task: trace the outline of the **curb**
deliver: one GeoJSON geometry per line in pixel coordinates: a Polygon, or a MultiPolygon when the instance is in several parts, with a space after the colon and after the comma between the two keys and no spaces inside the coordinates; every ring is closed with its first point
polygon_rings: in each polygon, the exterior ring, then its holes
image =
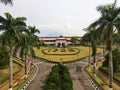
{"type": "Polygon", "coordinates": [[[25,86],[21,87],[23,88],[19,90],[26,90],[33,80],[36,76],[38,72],[38,67],[35,63],[36,71],[33,77],[27,81],[27,83],[23,85],[25,86]]]}
{"type": "Polygon", "coordinates": [[[95,83],[89,76],[84,69],[86,65],[82,67],[82,72],[86,77],[87,79],[90,83],[94,89],[95,90],[102,90],[98,88],[97,84],[95,84],[95,83]]]}

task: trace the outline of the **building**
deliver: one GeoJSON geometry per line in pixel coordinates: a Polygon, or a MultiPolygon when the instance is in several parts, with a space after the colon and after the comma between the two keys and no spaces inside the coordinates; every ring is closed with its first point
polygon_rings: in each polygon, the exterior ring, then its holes
{"type": "MultiPolygon", "coordinates": [[[[41,41],[42,39],[44,42],[44,44],[49,45],[53,45],[59,47],[64,47],[73,43],[71,43],[71,37],[73,36],[64,36],[60,35],[62,36],[58,36],[50,37],[51,36],[47,37],[39,37],[41,41]]],[[[80,41],[81,37],[80,36],[78,37],[77,35],[77,37],[80,41]]]]}

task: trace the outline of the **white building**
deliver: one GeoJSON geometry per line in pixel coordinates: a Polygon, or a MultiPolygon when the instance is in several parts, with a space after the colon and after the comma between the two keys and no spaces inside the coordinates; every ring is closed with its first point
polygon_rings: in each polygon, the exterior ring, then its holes
{"type": "MultiPolygon", "coordinates": [[[[39,37],[41,41],[42,39],[46,45],[52,45],[60,47],[64,47],[70,44],[71,44],[71,37],[73,36],[64,36],[60,35],[62,36],[58,36],[50,37],[51,36],[47,37],[39,37]]],[[[80,41],[81,37],[79,36],[80,37],[77,36],[80,41]]]]}

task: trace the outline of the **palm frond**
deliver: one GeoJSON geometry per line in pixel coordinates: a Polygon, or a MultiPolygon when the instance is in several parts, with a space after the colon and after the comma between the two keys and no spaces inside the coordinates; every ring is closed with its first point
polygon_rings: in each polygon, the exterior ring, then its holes
{"type": "Polygon", "coordinates": [[[14,0],[0,0],[0,2],[4,3],[5,5],[10,4],[12,5],[13,4],[12,1],[14,0]]]}

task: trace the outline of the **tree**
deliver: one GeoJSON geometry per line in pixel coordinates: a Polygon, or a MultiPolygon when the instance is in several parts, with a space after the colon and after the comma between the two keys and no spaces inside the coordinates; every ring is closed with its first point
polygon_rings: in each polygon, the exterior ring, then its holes
{"type": "Polygon", "coordinates": [[[14,0],[0,0],[0,2],[4,3],[5,5],[10,4],[12,5],[12,1],[14,0]]]}
{"type": "Polygon", "coordinates": [[[118,33],[113,33],[113,41],[114,45],[118,46],[116,47],[119,48],[120,46],[120,34],[118,33]]]}
{"type": "Polygon", "coordinates": [[[8,66],[9,62],[9,52],[7,47],[6,46],[2,46],[0,43],[0,68],[4,68],[4,67],[8,66]]]}
{"type": "MultiPolygon", "coordinates": [[[[113,57],[112,56],[113,60],[113,65],[114,63],[113,70],[115,72],[117,72],[119,65],[120,52],[120,50],[116,48],[117,49],[115,49],[112,51],[113,57]]],[[[109,65],[108,64],[109,60],[109,56],[108,53],[105,57],[105,60],[102,65],[103,67],[107,67],[108,69],[109,65]]]]}
{"type": "Polygon", "coordinates": [[[90,34],[88,31],[82,38],[81,42],[80,40],[81,45],[85,45],[89,46],[89,64],[91,64],[91,54],[90,49],[91,45],[91,41],[90,37],[91,39],[90,34]]]}
{"type": "Polygon", "coordinates": [[[13,62],[12,58],[13,54],[13,50],[15,43],[21,42],[21,38],[19,37],[20,35],[20,29],[21,29],[25,26],[26,26],[25,20],[27,20],[23,17],[16,17],[18,18],[11,17],[13,16],[9,13],[5,13],[5,18],[1,16],[0,17],[0,31],[3,31],[1,38],[0,39],[2,40],[0,40],[3,45],[7,45],[9,48],[9,89],[12,90],[13,80],[13,62]]]}
{"type": "MultiPolygon", "coordinates": [[[[40,33],[39,28],[38,30],[35,26],[31,27],[33,26],[28,26],[29,33],[31,40],[30,38],[31,43],[30,41],[32,47],[36,47],[39,48],[40,46],[40,41],[37,35],[34,34],[38,33],[39,34],[40,33]]],[[[34,64],[34,58],[35,56],[33,54],[32,59],[32,64],[34,64]]]]}
{"type": "Polygon", "coordinates": [[[97,35],[98,31],[94,28],[91,28],[90,33],[90,38],[92,50],[93,61],[94,67],[94,74],[96,77],[96,70],[97,64],[96,57],[97,51],[97,47],[99,39],[99,37],[97,35]]]}
{"type": "Polygon", "coordinates": [[[25,58],[25,75],[27,79],[27,74],[28,70],[26,69],[28,68],[27,65],[28,67],[27,62],[30,62],[27,60],[31,58],[28,58],[28,55],[32,57],[32,65],[33,63],[33,58],[35,58],[35,53],[33,47],[36,47],[34,46],[39,47],[39,38],[34,34],[37,32],[39,32],[37,28],[36,30],[35,26],[33,27],[29,26],[28,29],[25,29],[27,30],[23,33],[22,34],[21,38],[22,36],[22,44],[21,42],[16,44],[15,51],[14,49],[15,52],[19,50],[20,54],[20,55],[22,58],[22,60],[24,56],[25,58]]]}
{"type": "Polygon", "coordinates": [[[76,44],[78,43],[78,37],[77,36],[73,36],[72,38],[71,36],[71,43],[75,45],[76,44]]]}
{"type": "Polygon", "coordinates": [[[40,45],[45,45],[45,42],[42,38],[40,41],[40,45]]]}
{"type": "Polygon", "coordinates": [[[109,89],[112,90],[113,74],[113,65],[112,54],[112,50],[113,36],[113,32],[116,30],[120,30],[120,24],[119,20],[120,22],[120,16],[119,18],[120,12],[120,8],[116,7],[116,0],[115,1],[115,3],[113,4],[108,4],[103,6],[102,4],[102,6],[98,6],[97,9],[100,13],[101,15],[99,19],[91,24],[89,27],[89,28],[93,27],[97,27],[97,31],[98,30],[102,33],[97,35],[99,35],[104,34],[102,35],[106,36],[106,44],[109,56],[109,89]]]}
{"type": "MultiPolygon", "coordinates": [[[[92,51],[93,60],[94,68],[94,74],[96,77],[96,61],[97,63],[96,59],[96,55],[98,42],[100,37],[97,36],[97,33],[99,33],[94,26],[93,28],[92,28],[83,36],[83,40],[86,40],[81,42],[84,42],[91,43],[92,51]]],[[[89,61],[91,64],[90,55],[90,47],[89,50],[89,61]]],[[[87,30],[86,28],[85,30],[87,30]]]]}

